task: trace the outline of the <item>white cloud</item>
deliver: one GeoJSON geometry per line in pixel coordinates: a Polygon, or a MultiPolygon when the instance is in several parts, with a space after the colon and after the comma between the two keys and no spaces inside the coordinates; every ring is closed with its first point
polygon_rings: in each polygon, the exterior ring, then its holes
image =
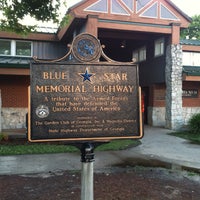
{"type": "Polygon", "coordinates": [[[191,17],[195,15],[200,15],[200,8],[199,10],[200,5],[200,1],[198,0],[172,0],[173,3],[176,4],[177,8],[178,7],[185,13],[191,17]]]}

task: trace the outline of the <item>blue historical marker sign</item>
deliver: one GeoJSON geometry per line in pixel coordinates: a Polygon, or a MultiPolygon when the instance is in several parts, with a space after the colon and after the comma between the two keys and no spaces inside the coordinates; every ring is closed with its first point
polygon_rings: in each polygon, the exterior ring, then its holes
{"type": "Polygon", "coordinates": [[[143,133],[142,126],[142,116],[140,106],[140,93],[138,79],[138,70],[137,65],[130,64],[124,65],[120,64],[98,63],[87,64],[77,63],[66,64],[58,63],[33,63],[30,68],[31,72],[30,100],[29,119],[29,131],[28,135],[29,141],[35,142],[52,141],[76,141],[105,140],[131,138],[141,138],[143,133]]]}

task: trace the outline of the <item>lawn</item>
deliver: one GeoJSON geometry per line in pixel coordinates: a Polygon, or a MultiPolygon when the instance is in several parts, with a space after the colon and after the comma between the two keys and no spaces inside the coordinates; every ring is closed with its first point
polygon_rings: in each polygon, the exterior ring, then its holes
{"type": "Polygon", "coordinates": [[[180,132],[173,132],[169,134],[175,136],[189,140],[194,143],[196,144],[200,144],[200,133],[198,134],[191,133],[190,131],[184,131],[180,132]]]}
{"type": "MultiPolygon", "coordinates": [[[[4,144],[0,144],[0,155],[13,155],[32,154],[37,154],[56,153],[62,153],[79,152],[79,150],[75,147],[71,145],[57,144],[44,144],[46,143],[34,144],[25,142],[24,144],[13,144],[12,141],[9,145],[9,143],[4,144]]],[[[95,151],[99,151],[116,150],[121,150],[126,149],[130,147],[136,146],[140,144],[140,141],[138,140],[113,140],[113,141],[101,145],[96,148],[95,151]]]]}

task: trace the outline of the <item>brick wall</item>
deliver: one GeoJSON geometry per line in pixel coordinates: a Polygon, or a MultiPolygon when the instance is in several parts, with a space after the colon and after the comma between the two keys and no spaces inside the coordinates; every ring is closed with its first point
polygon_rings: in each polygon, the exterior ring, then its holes
{"type": "MultiPolygon", "coordinates": [[[[149,105],[155,107],[165,107],[165,102],[166,88],[164,84],[159,84],[151,87],[150,92],[149,101],[149,105]]],[[[184,89],[189,90],[198,90],[198,98],[184,98],[183,96],[183,107],[200,107],[200,87],[199,82],[195,82],[187,81],[188,82],[183,82],[183,91],[184,89]]]]}
{"type": "Polygon", "coordinates": [[[165,84],[159,84],[152,86],[150,89],[149,104],[150,106],[155,107],[165,107],[165,97],[166,91],[165,91],[166,89],[165,84]]]}
{"type": "Polygon", "coordinates": [[[0,78],[0,85],[2,100],[2,107],[8,107],[19,108],[23,108],[28,107],[28,88],[30,80],[29,76],[11,76],[1,75],[0,78]]]}

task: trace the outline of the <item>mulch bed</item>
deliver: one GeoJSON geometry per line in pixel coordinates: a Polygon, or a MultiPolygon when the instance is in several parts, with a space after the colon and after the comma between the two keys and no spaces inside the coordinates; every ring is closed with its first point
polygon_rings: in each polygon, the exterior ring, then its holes
{"type": "MultiPolygon", "coordinates": [[[[94,175],[94,199],[97,200],[166,200],[170,199],[177,200],[199,200],[200,194],[200,181],[190,180],[190,178],[184,176],[180,173],[158,168],[148,168],[137,167],[133,168],[128,168],[124,169],[120,168],[113,168],[109,171],[96,173],[94,175]]],[[[45,174],[27,175],[21,176],[17,175],[5,176],[0,176],[0,189],[1,193],[0,200],[36,200],[76,200],[80,199],[81,193],[81,176],[80,172],[66,171],[64,172],[50,172],[45,174]]]]}

